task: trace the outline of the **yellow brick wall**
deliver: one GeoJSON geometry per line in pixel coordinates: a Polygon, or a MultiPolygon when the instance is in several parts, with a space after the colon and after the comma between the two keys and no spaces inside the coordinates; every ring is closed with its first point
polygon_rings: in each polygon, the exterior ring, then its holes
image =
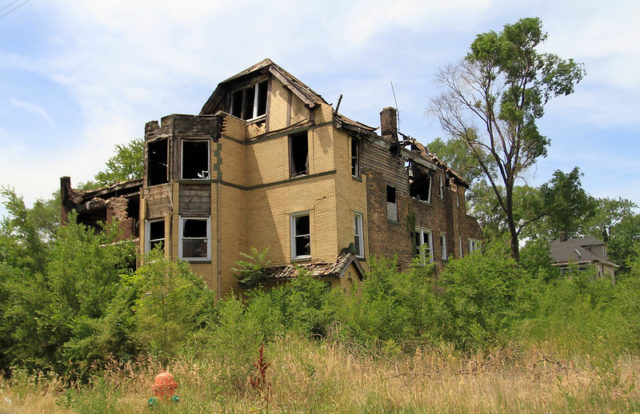
{"type": "Polygon", "coordinates": [[[337,194],[337,204],[338,242],[340,249],[347,247],[354,242],[354,212],[362,213],[363,219],[363,233],[365,258],[369,258],[368,249],[366,194],[366,176],[361,176],[361,180],[356,180],[352,178],[351,169],[351,138],[342,130],[334,130],[334,140],[335,162],[337,174],[336,178],[337,194]]]}
{"type": "MultiPolygon", "coordinates": [[[[289,94],[288,90],[280,81],[275,78],[271,78],[271,89],[270,102],[268,110],[268,116],[269,130],[276,130],[284,128],[287,126],[287,117],[289,94]]],[[[297,99],[295,96],[293,99],[297,99]]]]}
{"type": "MultiPolygon", "coordinates": [[[[247,172],[250,171],[252,166],[247,165],[248,156],[247,155],[247,146],[237,142],[228,139],[220,138],[218,145],[221,150],[221,163],[220,168],[222,180],[227,182],[242,186],[249,185],[250,181],[247,172]]],[[[214,164],[213,170],[216,171],[216,159],[212,156],[214,164]]]]}
{"type": "Polygon", "coordinates": [[[311,255],[313,261],[335,261],[338,252],[337,248],[335,199],[335,188],[334,175],[325,176],[301,180],[276,186],[252,190],[247,195],[247,251],[251,246],[260,249],[270,246],[269,258],[274,266],[289,263],[291,259],[290,244],[291,240],[290,217],[292,213],[308,211],[310,216],[311,246],[311,255]]]}
{"type": "MultiPolygon", "coordinates": [[[[247,152],[245,165],[241,170],[246,177],[246,185],[253,186],[288,179],[289,177],[289,151],[288,136],[284,135],[276,138],[255,142],[245,148],[247,152]]],[[[227,154],[223,152],[223,163],[225,162],[227,154]]]]}

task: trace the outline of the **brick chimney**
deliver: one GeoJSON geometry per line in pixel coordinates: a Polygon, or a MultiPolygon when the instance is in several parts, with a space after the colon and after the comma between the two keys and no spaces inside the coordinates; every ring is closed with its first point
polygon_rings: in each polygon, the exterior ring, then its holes
{"type": "Polygon", "coordinates": [[[559,241],[564,242],[568,241],[567,240],[566,232],[564,231],[560,231],[559,234],[559,241]]]}
{"type": "Polygon", "coordinates": [[[380,116],[381,134],[383,138],[392,143],[398,143],[397,115],[396,109],[392,107],[386,107],[380,112],[380,116]]]}

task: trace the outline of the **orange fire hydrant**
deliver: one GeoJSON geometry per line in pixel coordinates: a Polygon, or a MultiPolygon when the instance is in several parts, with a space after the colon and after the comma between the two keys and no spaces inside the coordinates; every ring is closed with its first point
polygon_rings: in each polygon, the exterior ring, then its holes
{"type": "Polygon", "coordinates": [[[173,402],[178,402],[179,398],[174,393],[178,385],[174,380],[174,377],[169,373],[164,370],[155,377],[154,384],[152,388],[154,393],[155,398],[149,399],[149,405],[151,406],[155,405],[156,401],[158,400],[165,402],[170,400],[173,402]]]}

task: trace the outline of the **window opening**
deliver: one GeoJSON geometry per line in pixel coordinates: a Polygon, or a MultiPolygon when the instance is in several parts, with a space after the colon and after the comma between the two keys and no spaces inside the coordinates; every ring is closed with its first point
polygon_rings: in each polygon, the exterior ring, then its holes
{"type": "Polygon", "coordinates": [[[444,198],[444,179],[443,174],[440,174],[439,177],[439,198],[442,199],[444,198]]]}
{"type": "Polygon", "coordinates": [[[244,120],[249,120],[257,118],[266,114],[267,86],[267,80],[263,81],[235,91],[231,95],[230,110],[231,114],[244,120]]]}
{"type": "Polygon", "coordinates": [[[440,235],[441,253],[441,258],[444,262],[445,261],[448,259],[447,252],[446,240],[446,236],[444,233],[440,235]]]}
{"type": "Polygon", "coordinates": [[[470,239],[468,240],[469,248],[469,253],[476,251],[481,249],[481,242],[478,240],[474,239],[470,239]]]}
{"type": "Polygon", "coordinates": [[[292,259],[307,258],[311,256],[310,245],[310,222],[308,213],[298,213],[291,216],[291,220],[292,238],[291,242],[292,254],[292,259]]]}
{"type": "Polygon", "coordinates": [[[422,265],[426,264],[428,258],[428,263],[432,263],[434,261],[433,254],[432,231],[417,228],[415,231],[415,241],[416,255],[420,258],[420,262],[422,265]]]}
{"type": "Polygon", "coordinates": [[[308,175],[308,142],[307,131],[302,133],[289,136],[290,148],[290,172],[292,178],[300,175],[308,175]]]}
{"type": "Polygon", "coordinates": [[[194,218],[188,218],[180,217],[180,250],[179,254],[180,258],[186,259],[194,261],[210,259],[210,217],[194,218]]]}
{"type": "Polygon", "coordinates": [[[352,137],[351,140],[351,169],[353,177],[360,177],[359,166],[359,141],[352,137]]]}
{"type": "Polygon", "coordinates": [[[354,235],[355,253],[356,257],[360,258],[364,257],[364,253],[363,230],[363,223],[362,214],[358,213],[354,213],[354,235]]]}
{"type": "Polygon", "coordinates": [[[412,164],[411,172],[410,179],[410,196],[417,199],[422,201],[431,202],[430,196],[431,190],[431,177],[429,173],[425,171],[421,168],[414,164],[412,164]]]}
{"type": "Polygon", "coordinates": [[[149,186],[166,183],[168,182],[168,149],[167,145],[168,141],[166,139],[152,142],[149,142],[147,146],[148,152],[148,169],[147,173],[149,186]]]}
{"type": "Polygon", "coordinates": [[[209,179],[209,141],[186,141],[182,141],[182,179],[209,179]]]}
{"type": "Polygon", "coordinates": [[[386,186],[387,192],[387,219],[391,221],[397,222],[398,220],[397,213],[396,188],[388,185],[386,186]]]}
{"type": "Polygon", "coordinates": [[[463,237],[459,236],[459,256],[460,258],[464,257],[463,248],[463,243],[462,238],[463,237]]]}
{"type": "Polygon", "coordinates": [[[164,251],[165,237],[165,222],[163,218],[158,220],[151,220],[147,221],[146,226],[146,235],[145,252],[147,253],[156,248],[161,249],[159,250],[164,251]]]}

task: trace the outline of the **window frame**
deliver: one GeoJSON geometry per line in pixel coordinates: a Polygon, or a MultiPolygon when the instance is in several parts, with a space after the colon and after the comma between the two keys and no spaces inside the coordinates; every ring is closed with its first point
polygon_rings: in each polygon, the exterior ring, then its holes
{"type": "Polygon", "coordinates": [[[354,245],[356,250],[355,255],[358,258],[365,258],[364,249],[364,223],[363,214],[358,212],[354,212],[354,245]],[[360,234],[358,234],[358,229],[359,231],[360,234]]]}
{"type": "Polygon", "coordinates": [[[182,260],[192,262],[202,262],[211,261],[211,216],[179,216],[178,251],[178,257],[182,260]],[[186,240],[198,240],[205,239],[205,237],[185,237],[183,234],[185,223],[188,220],[206,221],[206,235],[207,253],[206,257],[185,257],[184,254],[183,242],[186,240]]]}
{"type": "Polygon", "coordinates": [[[310,173],[309,146],[309,130],[305,130],[294,134],[290,134],[288,137],[289,149],[289,162],[290,178],[294,178],[302,176],[308,176],[310,173]],[[296,170],[296,165],[294,151],[294,142],[302,142],[302,138],[303,134],[306,141],[306,152],[305,171],[298,173],[296,170]]]}
{"type": "Polygon", "coordinates": [[[360,167],[360,140],[353,137],[351,137],[350,153],[351,157],[351,170],[353,178],[361,178],[360,167]],[[355,151],[355,157],[354,154],[354,149],[355,151]]]}
{"type": "Polygon", "coordinates": [[[471,253],[475,251],[481,250],[481,241],[477,239],[469,238],[468,239],[468,249],[469,253],[471,253]]]}
{"type": "Polygon", "coordinates": [[[146,164],[145,173],[147,186],[152,186],[165,184],[169,182],[170,162],[169,140],[165,138],[147,141],[145,146],[146,154],[146,164]],[[161,174],[157,174],[157,165],[163,164],[151,155],[153,150],[151,147],[159,147],[160,143],[164,143],[165,158],[164,160],[164,178],[158,179],[161,174]]]}
{"type": "Polygon", "coordinates": [[[416,236],[420,236],[420,244],[414,246],[420,259],[420,262],[423,266],[434,262],[433,245],[433,233],[431,230],[419,227],[416,227],[415,232],[416,236]],[[425,253],[428,252],[429,254],[427,263],[425,253]],[[421,247],[426,244],[429,248],[425,249],[421,247]],[[428,243],[425,243],[425,235],[427,235],[428,243]]]}
{"type": "Polygon", "coordinates": [[[162,249],[164,253],[166,245],[166,235],[165,218],[159,218],[157,219],[149,219],[145,220],[145,254],[148,254],[152,249],[152,243],[162,241],[163,244],[162,249]],[[161,222],[163,223],[163,237],[161,238],[151,239],[151,224],[161,222]]]}
{"type": "Polygon", "coordinates": [[[463,248],[463,243],[462,236],[459,236],[459,257],[462,258],[464,257],[463,248]]]}
{"type": "Polygon", "coordinates": [[[292,261],[305,260],[311,259],[312,255],[311,244],[311,216],[309,210],[292,213],[290,215],[290,255],[292,261]],[[296,240],[299,237],[309,237],[309,255],[297,255],[296,240]],[[296,219],[301,218],[299,217],[308,217],[309,225],[309,234],[302,234],[298,235],[296,232],[296,219]]]}
{"type": "Polygon", "coordinates": [[[446,235],[445,233],[441,233],[440,235],[441,253],[441,260],[443,261],[447,261],[448,259],[447,252],[446,239],[446,235]]]}
{"type": "Polygon", "coordinates": [[[254,121],[267,116],[267,106],[266,102],[268,98],[268,92],[269,88],[267,78],[248,85],[241,87],[231,91],[229,95],[229,114],[246,121],[254,121]],[[253,97],[251,117],[245,118],[243,117],[247,103],[245,101],[248,89],[253,89],[253,97]],[[266,84],[265,95],[264,97],[265,103],[264,113],[258,114],[260,104],[259,93],[261,84],[266,84]],[[233,112],[235,97],[238,92],[241,92],[242,96],[240,106],[240,114],[238,115],[234,114],[233,112]]]}
{"type": "Polygon", "coordinates": [[[211,153],[210,140],[206,139],[181,139],[181,169],[180,173],[181,179],[186,180],[209,180],[211,176],[211,153]],[[201,178],[185,177],[184,174],[185,170],[184,166],[185,162],[184,155],[185,155],[184,146],[185,143],[195,143],[197,142],[206,142],[207,146],[207,164],[206,177],[201,178]]]}
{"type": "Polygon", "coordinates": [[[439,174],[439,197],[441,200],[444,199],[444,174],[439,174]]]}
{"type": "Polygon", "coordinates": [[[386,196],[387,216],[387,220],[394,223],[398,223],[398,215],[397,192],[397,188],[387,184],[386,187],[386,196]],[[393,201],[389,201],[390,197],[389,196],[390,190],[393,190],[393,201]]]}

